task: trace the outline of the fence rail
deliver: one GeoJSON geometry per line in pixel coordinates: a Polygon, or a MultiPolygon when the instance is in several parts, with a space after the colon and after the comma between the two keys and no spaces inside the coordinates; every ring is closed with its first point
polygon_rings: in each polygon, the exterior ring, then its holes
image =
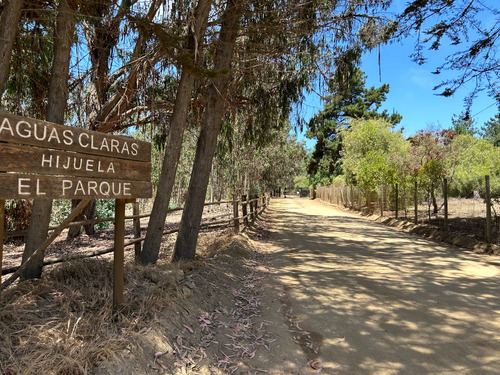
{"type": "MultiPolygon", "coordinates": [[[[101,223],[106,222],[114,222],[115,218],[113,217],[108,217],[104,218],[101,218],[85,220],[71,222],[67,227],[73,227],[89,225],[101,223]]],[[[24,237],[28,234],[28,230],[19,230],[15,231],[4,231],[4,238],[11,237],[24,237]]],[[[150,217],[150,213],[148,214],[137,214],[125,216],[125,220],[133,220],[150,217]]],[[[232,204],[235,202],[231,200],[224,200],[217,202],[208,202],[203,206],[207,207],[217,205],[228,204],[232,204]]],[[[170,213],[184,210],[183,206],[178,208],[170,209],[166,213],[170,213]]],[[[59,226],[50,226],[49,231],[55,230],[59,226]]],[[[257,198],[248,201],[247,203],[254,202],[257,198]]],[[[240,203],[240,200],[236,201],[240,203]]]]}
{"type": "Polygon", "coordinates": [[[439,229],[446,232],[451,232],[470,237],[491,244],[500,244],[500,211],[496,212],[494,204],[500,202],[491,198],[489,175],[485,176],[480,195],[476,190],[471,198],[449,197],[450,185],[447,179],[443,179],[443,184],[431,191],[428,186],[420,186],[416,181],[411,185],[402,186],[394,185],[381,185],[376,192],[365,192],[357,186],[346,185],[341,183],[328,186],[322,186],[317,188],[313,196],[338,206],[356,210],[389,218],[394,218],[407,221],[414,224],[425,224],[439,229]]]}
{"type": "MultiPolygon", "coordinates": [[[[270,197],[267,193],[247,199],[247,195],[243,195],[241,199],[235,200],[226,200],[218,202],[210,202],[205,204],[205,207],[216,205],[228,204],[233,206],[233,214],[227,214],[216,217],[219,218],[229,216],[229,218],[214,221],[202,222],[201,227],[203,228],[225,224],[234,227],[235,232],[239,232],[242,220],[244,228],[249,226],[257,217],[268,206],[270,197]],[[242,207],[243,216],[239,216],[239,206],[242,207]]],[[[125,242],[124,247],[126,248],[134,245],[136,258],[140,253],[142,243],[146,238],[141,236],[140,218],[145,218],[150,216],[150,214],[137,214],[139,207],[139,203],[134,203],[133,209],[134,215],[126,216],[125,220],[133,220],[133,232],[134,238],[125,242]]],[[[110,247],[105,249],[69,256],[47,259],[43,263],[44,266],[56,264],[62,262],[92,257],[107,254],[114,251],[114,247],[110,247]]],[[[73,222],[66,227],[79,226],[104,222],[111,222],[115,220],[114,216],[106,218],[88,220],[73,222]]],[[[15,272],[22,266],[16,266],[2,269],[1,275],[7,275],[15,272]]],[[[5,237],[9,236],[25,236],[28,231],[13,231],[9,232],[5,232],[5,237]]],[[[177,233],[179,228],[164,230],[163,235],[167,235],[177,233]]],[[[183,210],[183,208],[168,209],[169,213],[183,210]]],[[[56,230],[60,227],[51,227],[50,230],[56,230]]]]}

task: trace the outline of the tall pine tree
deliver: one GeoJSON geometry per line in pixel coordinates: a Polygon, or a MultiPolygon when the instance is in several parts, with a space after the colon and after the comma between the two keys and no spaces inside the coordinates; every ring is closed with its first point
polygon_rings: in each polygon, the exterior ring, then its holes
{"type": "Polygon", "coordinates": [[[331,182],[332,178],[342,173],[340,163],[342,144],[340,129],[349,125],[349,118],[360,119],[370,119],[379,118],[384,119],[394,125],[400,122],[402,118],[398,113],[389,114],[386,110],[379,112],[382,102],[386,101],[386,96],[389,91],[389,84],[384,84],[377,88],[365,88],[366,78],[364,73],[359,67],[361,55],[361,49],[351,49],[335,60],[335,71],[329,82],[329,95],[326,99],[324,109],[319,112],[309,121],[306,137],[318,140],[309,160],[308,172],[314,185],[320,183],[325,184],[331,182]]]}
{"type": "Polygon", "coordinates": [[[492,143],[496,147],[500,147],[500,113],[498,113],[488,121],[484,123],[480,133],[482,137],[492,143]]]}

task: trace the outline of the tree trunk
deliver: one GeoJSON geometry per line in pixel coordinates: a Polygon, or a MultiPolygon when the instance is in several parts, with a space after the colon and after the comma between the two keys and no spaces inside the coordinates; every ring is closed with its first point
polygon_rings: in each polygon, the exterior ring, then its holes
{"type": "MultiPolygon", "coordinates": [[[[96,200],[92,200],[84,209],[82,212],[87,221],[88,220],[95,218],[96,212],[97,201],[96,200]]],[[[95,232],[95,224],[88,224],[83,226],[86,234],[89,235],[93,235],[95,232]]]]}
{"type": "MultiPolygon", "coordinates": [[[[67,239],[71,240],[79,236],[82,232],[82,228],[84,228],[86,234],[91,235],[95,233],[95,228],[94,224],[88,224],[84,226],[73,226],[68,229],[67,239]]],[[[94,218],[96,209],[96,200],[91,200],[82,211],[75,219],[74,221],[79,221],[90,220],[94,218]]],[[[72,210],[82,201],[80,199],[72,199],[72,210]]]]}
{"type": "Polygon", "coordinates": [[[10,64],[13,47],[18,28],[22,8],[24,1],[22,0],[8,0],[4,2],[4,8],[0,17],[0,94],[0,99],[5,89],[5,85],[8,79],[10,71],[10,64]]]}
{"type": "MultiPolygon", "coordinates": [[[[97,25],[84,24],[84,29],[90,55],[92,67],[91,83],[86,103],[86,109],[87,113],[85,125],[86,129],[107,132],[112,130],[113,126],[106,123],[100,123],[112,112],[121,113],[129,107],[131,98],[136,92],[141,80],[136,72],[139,68],[135,66],[129,77],[126,89],[114,94],[114,100],[108,101],[109,91],[114,82],[110,78],[110,60],[113,51],[119,41],[120,35],[120,25],[125,13],[122,11],[106,22],[102,20],[110,12],[113,5],[112,2],[104,2],[96,5],[95,12],[100,21],[97,25]],[[109,106],[109,102],[121,103],[118,112],[113,106],[109,106]]],[[[96,203],[94,199],[85,208],[75,221],[91,220],[95,217],[96,203]]],[[[143,47],[144,37],[142,32],[136,42],[131,61],[138,61],[143,47]]],[[[150,5],[146,18],[151,21],[160,6],[160,0],[154,0],[150,5]]],[[[74,239],[82,233],[82,227],[71,227],[68,232],[67,239],[74,239]]],[[[89,235],[95,234],[95,224],[84,225],[85,232],[89,235]]],[[[72,200],[72,206],[76,206],[81,200],[72,200]]],[[[154,62],[148,62],[147,67],[154,66],[154,62]]],[[[115,117],[106,121],[117,121],[118,117],[115,117]]]]}
{"type": "MultiPolygon", "coordinates": [[[[157,189],[157,194],[154,202],[142,251],[139,258],[140,264],[151,264],[157,261],[163,233],[167,211],[173,188],[182,146],[184,130],[195,78],[196,76],[194,71],[185,66],[183,69],[171,121],[170,127],[162,169],[157,189]]],[[[195,11],[194,32],[191,32],[188,41],[188,49],[192,56],[192,62],[196,64],[196,57],[198,49],[205,34],[209,14],[212,3],[212,0],[199,0],[195,11]]]]}
{"type": "MultiPolygon", "coordinates": [[[[68,84],[69,66],[74,30],[74,23],[75,13],[78,6],[78,0],[61,0],[59,4],[54,39],[54,57],[49,88],[47,112],[47,121],[62,124],[64,123],[64,113],[66,108],[68,93],[68,84]]],[[[34,199],[31,219],[22,260],[23,264],[37,249],[46,240],[48,231],[52,206],[52,199],[34,199]]],[[[23,273],[21,277],[23,279],[40,278],[43,266],[43,256],[40,256],[38,261],[27,268],[23,273]]]]}
{"type": "Polygon", "coordinates": [[[436,197],[434,184],[432,184],[431,187],[431,197],[433,208],[433,213],[436,214],[437,214],[439,209],[438,206],[436,197]]]}
{"type": "Polygon", "coordinates": [[[186,201],[174,250],[173,260],[186,259],[194,259],[196,246],[212,162],[217,144],[217,140],[225,107],[225,101],[229,80],[229,74],[223,72],[230,69],[241,16],[241,6],[242,0],[228,0],[221,26],[218,46],[216,50],[215,65],[215,71],[220,72],[218,76],[214,78],[207,91],[207,106],[204,113],[203,122],[199,138],[186,201]]]}

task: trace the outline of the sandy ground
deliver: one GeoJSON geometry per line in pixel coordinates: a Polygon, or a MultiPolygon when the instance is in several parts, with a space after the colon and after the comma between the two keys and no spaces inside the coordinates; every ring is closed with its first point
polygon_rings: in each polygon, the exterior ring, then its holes
{"type": "MultiPolygon", "coordinates": [[[[500,374],[500,261],[498,256],[481,255],[421,238],[338,209],[319,201],[286,198],[274,199],[253,227],[236,236],[231,229],[205,232],[200,239],[195,262],[169,263],[174,237],[165,238],[160,254],[161,262],[148,268],[135,266],[130,253],[125,264],[126,307],[117,321],[110,313],[112,263],[105,257],[49,267],[41,280],[15,285],[3,294],[0,309],[0,374],[82,374],[105,375],[194,374],[204,375],[227,374],[249,375],[400,374],[500,374]],[[94,322],[100,324],[97,336],[91,327],[94,322]],[[68,338],[70,323],[77,320],[70,333],[68,338]],[[85,350],[96,354],[90,357],[85,350]]],[[[93,237],[79,247],[101,246],[93,237]]],[[[68,245],[63,240],[60,244],[65,253],[68,245]]]]}
{"type": "Polygon", "coordinates": [[[270,320],[276,320],[278,311],[282,316],[283,328],[278,337],[291,336],[295,343],[269,370],[273,374],[303,374],[314,369],[317,374],[500,374],[500,300],[499,296],[500,272],[498,257],[466,253],[454,247],[442,245],[368,221],[356,215],[338,210],[324,203],[301,199],[275,199],[267,213],[269,234],[260,247],[269,257],[270,278],[265,301],[269,303],[277,299],[279,303],[270,304],[266,310],[270,320]]]}

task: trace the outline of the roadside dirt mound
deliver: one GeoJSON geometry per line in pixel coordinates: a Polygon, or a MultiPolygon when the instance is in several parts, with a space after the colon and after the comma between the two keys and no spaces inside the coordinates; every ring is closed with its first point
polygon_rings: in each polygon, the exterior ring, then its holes
{"type": "MultiPolygon", "coordinates": [[[[496,244],[489,244],[479,239],[473,235],[466,235],[462,233],[458,233],[453,231],[445,231],[434,225],[426,224],[414,224],[404,219],[397,219],[393,217],[385,217],[356,210],[341,206],[319,199],[318,202],[322,202],[323,204],[332,206],[342,211],[354,213],[373,221],[417,235],[431,239],[435,241],[450,244],[465,249],[472,250],[477,253],[500,255],[500,246],[496,244]]],[[[479,226],[476,219],[465,219],[460,221],[466,222],[465,226],[479,226]]],[[[481,225],[484,219],[480,219],[481,225]]]]}
{"type": "Polygon", "coordinates": [[[386,225],[406,231],[410,233],[425,237],[439,242],[443,242],[480,253],[499,255],[500,253],[500,247],[495,244],[488,244],[473,237],[464,235],[457,233],[445,231],[430,225],[420,224],[416,225],[400,219],[380,217],[375,217],[373,220],[386,225]]]}
{"type": "Polygon", "coordinates": [[[42,373],[47,374],[180,374],[193,372],[203,374],[236,373],[258,373],[258,359],[275,339],[266,329],[266,322],[254,322],[260,314],[262,286],[266,271],[257,259],[262,256],[255,251],[247,237],[226,232],[200,239],[197,260],[171,264],[166,256],[156,266],[140,267],[130,261],[126,263],[125,282],[126,293],[124,309],[118,314],[112,314],[112,263],[103,259],[93,259],[68,263],[48,269],[41,280],[21,283],[1,294],[0,329],[2,340],[0,351],[0,373],[7,375],[42,373]],[[252,358],[252,367],[248,362],[252,358]]]}

